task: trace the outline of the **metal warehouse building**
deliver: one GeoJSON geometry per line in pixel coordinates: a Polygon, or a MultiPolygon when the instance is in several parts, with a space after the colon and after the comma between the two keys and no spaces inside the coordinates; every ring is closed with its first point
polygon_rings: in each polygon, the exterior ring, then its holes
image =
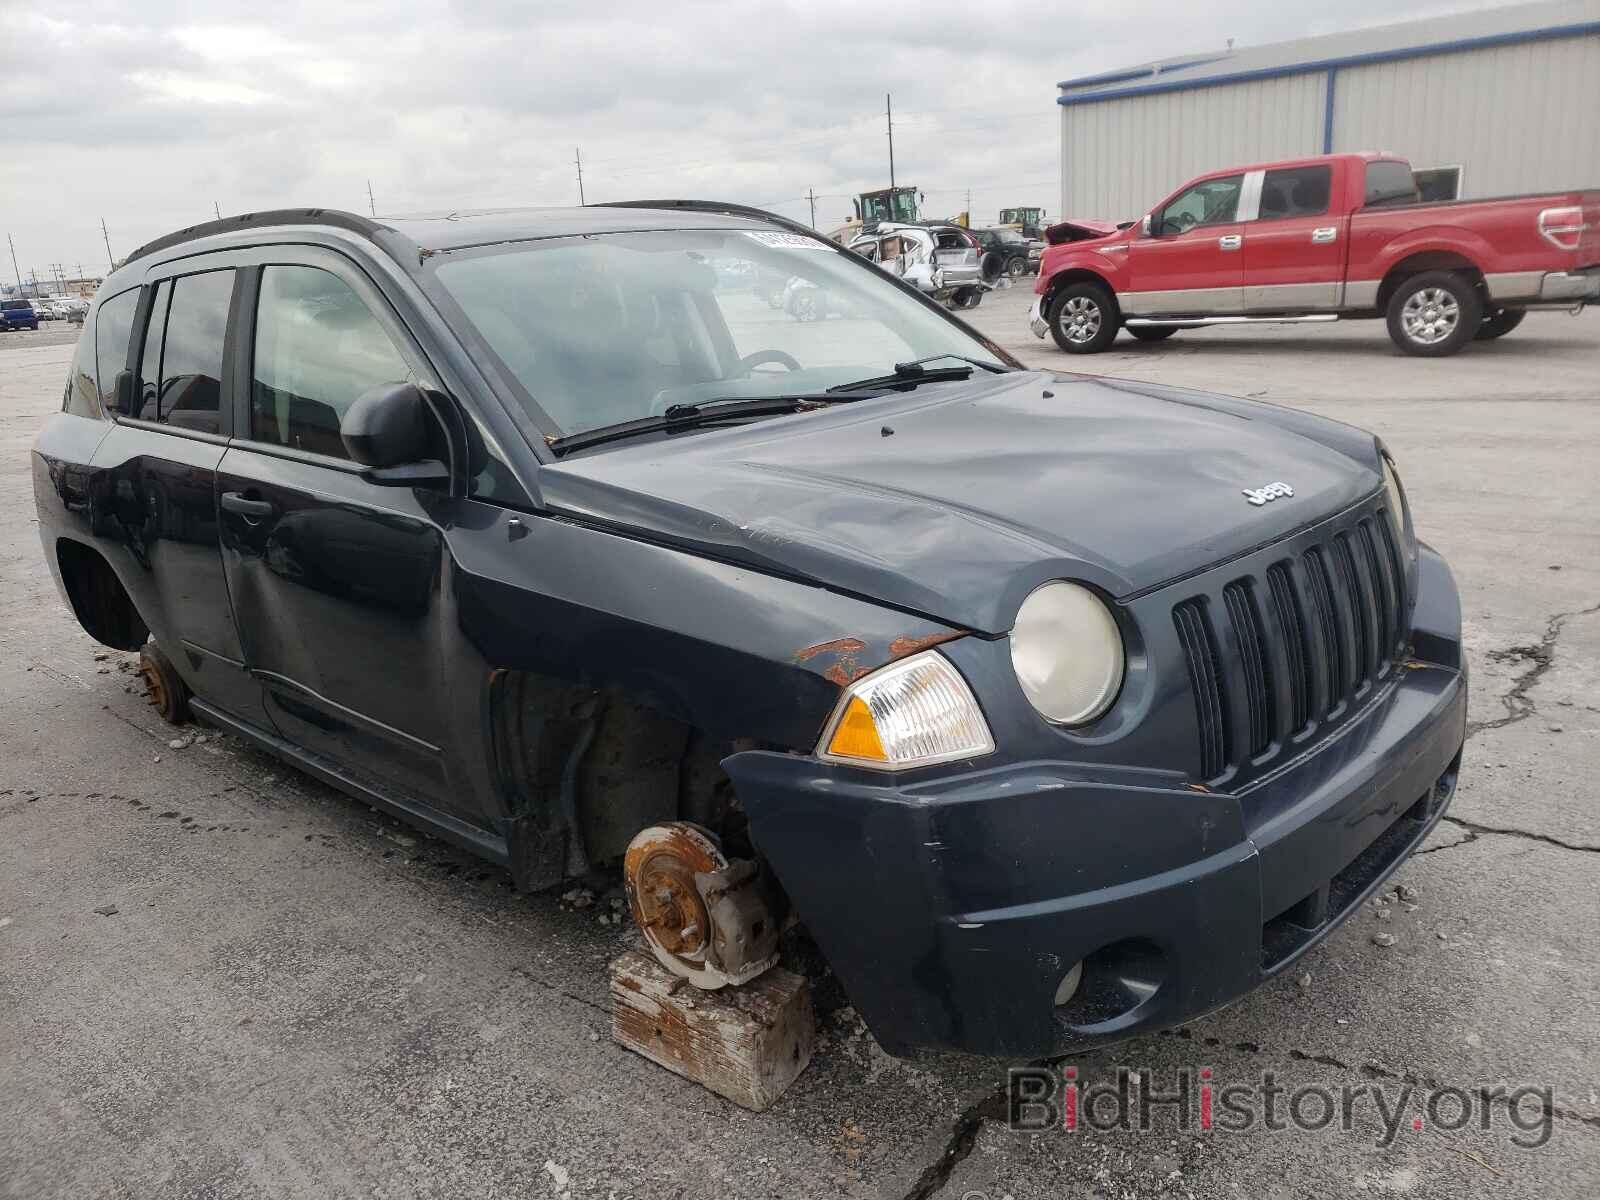
{"type": "Polygon", "coordinates": [[[1600,0],[1568,0],[1508,7],[1271,45],[1163,61],[1059,84],[1062,216],[1136,218],[1192,175],[1226,166],[1331,152],[1385,150],[1411,158],[1427,199],[1469,198],[1574,186],[1600,186],[1600,0]]]}

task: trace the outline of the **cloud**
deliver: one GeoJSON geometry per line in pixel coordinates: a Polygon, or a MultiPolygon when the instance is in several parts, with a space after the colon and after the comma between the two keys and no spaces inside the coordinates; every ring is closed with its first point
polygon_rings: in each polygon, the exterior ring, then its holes
{"type": "MultiPolygon", "coordinates": [[[[970,202],[979,220],[1010,204],[1057,205],[1056,80],[1236,41],[1243,46],[1395,18],[1388,0],[1346,0],[1332,19],[1323,5],[1235,0],[1182,8],[1153,0],[1083,10],[1004,0],[980,6],[946,0],[871,5],[835,0],[772,4],[474,0],[415,6],[384,0],[279,0],[266,16],[259,2],[146,0],[138,5],[85,0],[68,7],[10,12],[0,50],[0,117],[8,133],[0,183],[23,271],[55,262],[105,262],[98,221],[105,217],[117,252],[210,215],[303,204],[366,210],[369,178],[381,212],[577,202],[576,149],[583,148],[585,197],[706,196],[765,205],[805,219],[815,191],[819,225],[843,219],[851,192],[888,183],[884,93],[894,93],[896,178],[924,189],[931,213],[952,213],[970,202]]],[[[1439,0],[1445,9],[1483,0],[1439,0]]]]}

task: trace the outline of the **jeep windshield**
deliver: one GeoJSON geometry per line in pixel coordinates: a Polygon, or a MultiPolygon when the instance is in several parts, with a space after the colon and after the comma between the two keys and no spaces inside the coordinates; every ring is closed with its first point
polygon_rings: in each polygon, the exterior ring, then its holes
{"type": "MultiPolygon", "coordinates": [[[[1016,365],[1001,352],[897,286],[870,264],[823,241],[776,229],[616,232],[441,252],[437,272],[446,318],[498,373],[541,433],[550,441],[621,425],[653,433],[649,419],[719,401],[821,395],[845,385],[894,374],[897,364],[926,360],[932,366],[1010,369],[1016,365]]],[[[749,409],[751,419],[807,409],[806,404],[749,409]]],[[[965,372],[930,372],[930,383],[965,372]]]]}

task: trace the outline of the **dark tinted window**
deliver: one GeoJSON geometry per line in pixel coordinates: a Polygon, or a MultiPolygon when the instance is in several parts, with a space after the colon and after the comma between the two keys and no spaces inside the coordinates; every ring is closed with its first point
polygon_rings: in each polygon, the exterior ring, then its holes
{"type": "Polygon", "coordinates": [[[32,311],[32,307],[31,302],[24,300],[11,300],[9,301],[0,302],[0,310],[18,312],[25,310],[32,311]]]}
{"type": "Polygon", "coordinates": [[[1371,207],[1414,203],[1418,198],[1417,188],[1409,165],[1403,162],[1391,161],[1376,161],[1366,164],[1364,204],[1371,207]]]}
{"type": "Polygon", "coordinates": [[[344,280],[329,272],[307,266],[267,266],[262,271],[256,321],[251,416],[252,439],[342,458],[348,457],[339,434],[340,418],[362,393],[380,384],[411,379],[411,371],[375,316],[344,280]]]}
{"type": "Polygon", "coordinates": [[[210,433],[220,433],[220,401],[224,345],[235,273],[231,269],[180,277],[173,284],[160,367],[159,422],[210,433]]]}
{"type": "Polygon", "coordinates": [[[96,360],[96,370],[99,395],[103,404],[115,408],[115,376],[125,368],[140,289],[135,288],[101,302],[92,325],[96,360]]]}
{"type": "Polygon", "coordinates": [[[1199,226],[1229,223],[1236,219],[1243,178],[1242,174],[1222,178],[1206,180],[1194,185],[1178,195],[1167,205],[1154,225],[1157,236],[1176,235],[1199,226]]]}
{"type": "Polygon", "coordinates": [[[153,422],[157,420],[162,339],[167,319],[167,309],[172,289],[170,281],[162,281],[156,287],[139,362],[137,411],[134,415],[141,419],[153,422]]]}
{"type": "Polygon", "coordinates": [[[1260,219],[1272,219],[1321,215],[1327,212],[1331,193],[1331,167],[1323,165],[1268,171],[1264,177],[1259,212],[1260,219]]]}
{"type": "Polygon", "coordinates": [[[100,414],[95,379],[94,337],[91,331],[85,327],[78,339],[63,398],[63,410],[74,415],[97,418],[100,414]]]}

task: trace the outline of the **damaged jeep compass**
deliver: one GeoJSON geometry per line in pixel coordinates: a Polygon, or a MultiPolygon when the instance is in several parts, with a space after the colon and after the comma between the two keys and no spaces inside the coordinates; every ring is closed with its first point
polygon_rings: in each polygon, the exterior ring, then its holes
{"type": "Polygon", "coordinates": [[[634,917],[661,963],[703,988],[740,984],[770,966],[787,923],[803,923],[883,1047],[1037,1056],[1177,1024],[1231,1001],[1292,963],[1370,896],[1440,818],[1455,786],[1467,711],[1457,590],[1444,560],[1417,539],[1396,466],[1373,435],[1293,410],[1150,384],[1032,371],[914,290],[805,228],[737,205],[664,202],[377,221],[327,210],[286,210],[210,222],[145,245],[105,281],[81,338],[62,402],[31,456],[44,552],[65,598],[90,636],[141,656],[153,700],[170,720],[200,718],[505,867],[528,890],[620,863],[634,917]],[[778,275],[826,300],[812,322],[766,304],[752,281],[778,275]]]}

